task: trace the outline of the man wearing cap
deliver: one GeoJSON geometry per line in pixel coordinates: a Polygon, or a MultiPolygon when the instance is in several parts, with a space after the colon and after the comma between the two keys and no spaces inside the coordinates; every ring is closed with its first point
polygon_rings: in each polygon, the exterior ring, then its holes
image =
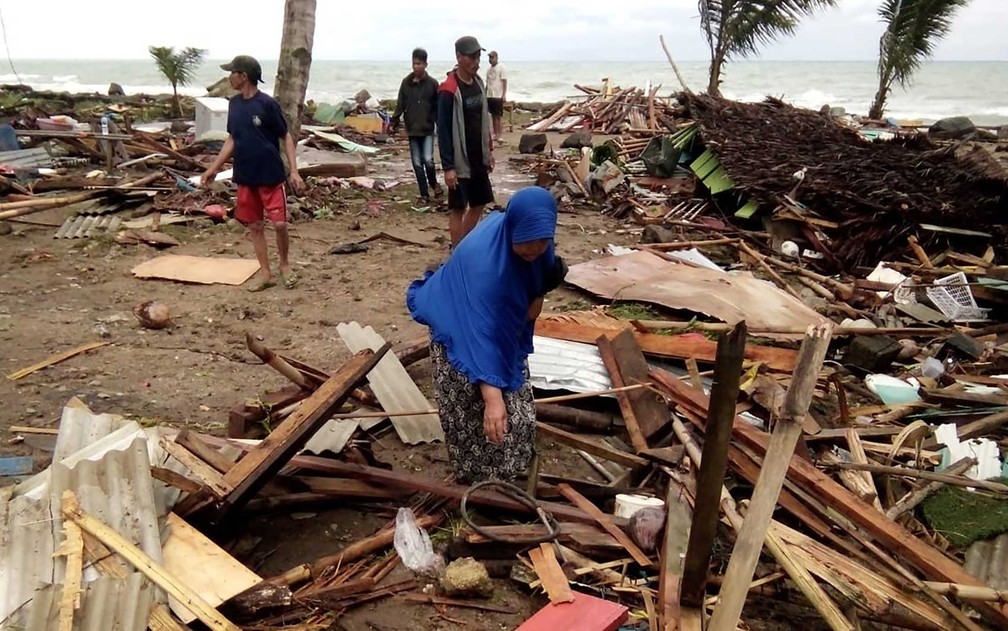
{"type": "Polygon", "coordinates": [[[489,174],[494,167],[491,121],[488,111],[485,87],[478,73],[482,48],[475,37],[465,36],[455,42],[457,65],[439,87],[437,128],[439,149],[445,182],[448,188],[449,228],[453,247],[459,243],[477,223],[486,205],[494,200],[489,174]]]}
{"type": "Polygon", "coordinates": [[[264,222],[268,219],[274,225],[279,261],[280,280],[288,290],[297,284],[298,278],[291,269],[288,258],[289,238],[287,221],[285,180],[300,194],[305,185],[297,170],[294,140],[289,133],[286,120],[277,101],[259,90],[257,84],[263,79],[260,63],[251,56],[240,55],[220,67],[230,72],[229,80],[231,87],[240,93],[230,99],[227,126],[228,136],[217,158],[201,177],[201,185],[209,186],[226,161],[233,157],[233,180],[238,186],[235,218],[246,226],[248,239],[252,242],[260,267],[259,272],[249,287],[249,291],[260,291],[275,285],[270,267],[264,222]],[[281,140],[291,172],[286,176],[279,148],[281,140]]]}

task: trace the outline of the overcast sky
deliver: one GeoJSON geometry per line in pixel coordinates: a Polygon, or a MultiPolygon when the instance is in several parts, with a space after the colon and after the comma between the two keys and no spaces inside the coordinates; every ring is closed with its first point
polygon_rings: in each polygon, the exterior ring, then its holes
{"type": "MultiPolygon", "coordinates": [[[[338,60],[406,60],[413,46],[426,46],[434,60],[453,59],[452,43],[460,34],[475,34],[486,47],[499,49],[503,61],[594,60],[664,60],[657,38],[663,33],[675,58],[685,61],[706,59],[708,52],[699,27],[696,0],[499,0],[495,1],[433,0],[383,0],[377,3],[348,0],[318,0],[314,58],[338,60]]],[[[0,0],[10,56],[14,59],[113,59],[146,58],[148,45],[195,46],[208,49],[212,60],[245,53],[271,60],[277,57],[282,28],[283,0],[175,0],[169,3],[146,0],[102,0],[96,3],[82,3],[78,0],[0,0]]],[[[874,60],[882,28],[875,12],[881,0],[840,0],[839,7],[806,22],[795,36],[764,47],[761,58],[777,60],[874,60]]],[[[1008,0],[974,0],[957,15],[951,35],[937,46],[936,60],[1008,60],[1008,0]]]]}

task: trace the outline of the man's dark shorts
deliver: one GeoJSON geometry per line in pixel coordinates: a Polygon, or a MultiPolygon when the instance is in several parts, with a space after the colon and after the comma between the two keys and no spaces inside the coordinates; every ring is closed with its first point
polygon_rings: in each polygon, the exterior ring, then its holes
{"type": "Polygon", "coordinates": [[[452,211],[462,211],[468,207],[483,206],[494,201],[494,197],[488,172],[484,169],[473,169],[470,178],[459,178],[455,189],[450,189],[448,193],[448,209],[452,211]]]}
{"type": "Polygon", "coordinates": [[[500,98],[487,98],[488,111],[492,116],[496,116],[500,117],[503,116],[504,108],[504,100],[500,98]]]}

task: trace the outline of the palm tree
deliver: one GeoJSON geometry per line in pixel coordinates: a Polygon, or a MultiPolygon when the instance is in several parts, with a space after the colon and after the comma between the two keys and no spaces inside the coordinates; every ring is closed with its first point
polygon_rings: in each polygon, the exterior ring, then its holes
{"type": "Polygon", "coordinates": [[[949,33],[954,15],[959,8],[968,4],[970,0],[884,0],[877,13],[888,26],[880,39],[879,76],[879,87],[869,112],[869,118],[879,119],[883,116],[886,100],[894,81],[904,88],[909,86],[913,74],[924,60],[932,55],[935,43],[949,33]]]}
{"type": "Polygon", "coordinates": [[[698,5],[701,23],[709,45],[711,57],[709,81],[707,92],[714,96],[720,96],[719,84],[724,63],[735,57],[746,57],[756,54],[760,46],[769,43],[779,36],[793,34],[802,18],[810,16],[820,9],[835,6],[837,0],[699,0],[698,5]]]}
{"type": "Polygon", "coordinates": [[[316,0],[286,0],[284,12],[285,16],[277,74],[274,86],[274,94],[287,120],[290,133],[296,142],[300,129],[300,117],[309,80],[315,26],[316,0]]]}
{"type": "Polygon", "coordinates": [[[199,48],[187,47],[176,54],[173,47],[165,47],[149,46],[149,52],[159,70],[171,84],[173,91],[173,103],[176,115],[182,117],[182,112],[177,87],[179,85],[185,86],[194,78],[196,70],[208,51],[199,48]]]}

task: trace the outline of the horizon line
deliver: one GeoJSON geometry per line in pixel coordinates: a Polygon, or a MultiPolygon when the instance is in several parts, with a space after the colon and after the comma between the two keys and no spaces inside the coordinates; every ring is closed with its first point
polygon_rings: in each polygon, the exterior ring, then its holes
{"type": "MultiPolygon", "coordinates": [[[[668,64],[665,59],[608,59],[604,60],[590,59],[512,59],[507,63],[583,63],[587,64],[624,63],[632,62],[639,63],[657,63],[668,64]]],[[[150,61],[150,56],[141,56],[137,57],[105,57],[83,58],[57,57],[28,57],[9,60],[14,63],[27,62],[105,62],[128,61],[150,61]]],[[[784,63],[824,63],[879,62],[877,58],[824,59],[795,59],[765,58],[732,60],[729,64],[750,64],[763,62],[784,63]]],[[[961,63],[965,62],[988,63],[1008,63],[1008,59],[990,59],[954,58],[952,59],[928,59],[924,63],[961,63]]],[[[322,58],[311,60],[315,62],[339,62],[350,63],[403,62],[403,58],[387,59],[361,59],[322,58]]],[[[678,59],[676,63],[710,63],[709,59],[684,59],[678,59]]],[[[203,63],[222,61],[227,62],[231,57],[206,58],[203,63]]],[[[428,63],[450,63],[455,60],[431,58],[428,63]]],[[[277,62],[278,58],[268,57],[257,58],[262,62],[277,62]]]]}

